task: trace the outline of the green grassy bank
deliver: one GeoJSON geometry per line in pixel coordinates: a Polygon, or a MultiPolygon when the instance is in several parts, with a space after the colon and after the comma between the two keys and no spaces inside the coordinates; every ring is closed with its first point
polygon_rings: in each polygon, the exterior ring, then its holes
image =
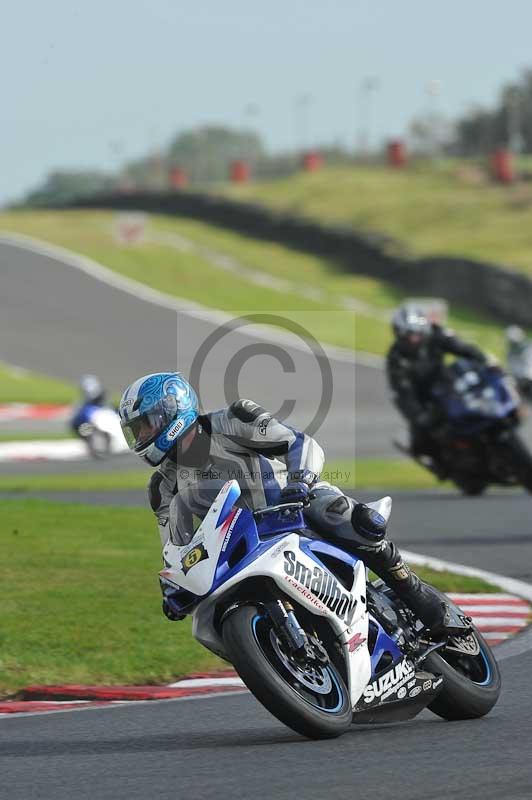
{"type": "MultiPolygon", "coordinates": [[[[161,566],[159,540],[153,516],[148,510],[62,504],[36,500],[4,501],[0,536],[2,557],[0,568],[0,695],[10,694],[29,684],[74,683],[165,683],[191,671],[222,666],[222,662],[201,647],[190,637],[190,622],[170,623],[161,614],[157,574],[161,566]]],[[[493,588],[482,581],[422,570],[423,576],[445,590],[489,591],[493,588]]]]}

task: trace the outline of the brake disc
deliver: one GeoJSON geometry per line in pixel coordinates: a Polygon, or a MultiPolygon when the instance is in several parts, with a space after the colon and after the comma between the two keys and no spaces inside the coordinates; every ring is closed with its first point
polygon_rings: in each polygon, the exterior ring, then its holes
{"type": "Polygon", "coordinates": [[[283,651],[282,646],[274,630],[270,629],[270,638],[272,646],[276,654],[286,669],[299,683],[317,694],[329,694],[332,689],[332,681],[328,670],[324,670],[319,663],[312,664],[308,662],[300,664],[290,657],[283,651]]]}

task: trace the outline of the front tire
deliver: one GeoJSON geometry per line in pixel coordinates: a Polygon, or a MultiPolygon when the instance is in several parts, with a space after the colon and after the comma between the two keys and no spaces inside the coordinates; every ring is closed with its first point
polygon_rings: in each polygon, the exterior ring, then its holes
{"type": "Polygon", "coordinates": [[[528,492],[532,494],[532,455],[527,446],[518,434],[513,433],[506,443],[512,466],[515,470],[519,481],[528,492]]]}
{"type": "Polygon", "coordinates": [[[258,700],[278,719],[293,730],[308,738],[317,739],[333,738],[342,735],[350,726],[352,719],[352,709],[348,690],[342,677],[332,662],[308,673],[284,651],[268,616],[253,605],[245,605],[236,609],[224,622],[222,632],[226,653],[244,682],[258,700]]]}
{"type": "Polygon", "coordinates": [[[442,690],[428,708],[437,715],[447,720],[459,720],[479,718],[489,713],[499,698],[501,687],[501,679],[497,663],[489,646],[477,629],[473,627],[473,634],[477,640],[480,650],[477,656],[461,656],[443,651],[442,655],[436,652],[427,657],[424,664],[428,671],[442,675],[444,682],[442,690]]]}
{"type": "Polygon", "coordinates": [[[111,443],[109,434],[105,432],[95,429],[87,440],[89,451],[92,457],[96,459],[101,459],[107,457],[110,453],[111,443]]]}

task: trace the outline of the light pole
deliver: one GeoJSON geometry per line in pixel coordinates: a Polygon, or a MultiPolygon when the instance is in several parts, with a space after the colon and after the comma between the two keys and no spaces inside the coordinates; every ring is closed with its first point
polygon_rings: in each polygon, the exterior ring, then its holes
{"type": "Polygon", "coordinates": [[[121,180],[121,172],[123,167],[124,139],[112,139],[108,144],[111,155],[114,183],[118,186],[120,186],[121,180]]]}
{"type": "Polygon", "coordinates": [[[508,147],[513,153],[518,154],[523,150],[523,139],[521,131],[521,119],[520,92],[517,87],[513,87],[508,93],[506,102],[507,118],[507,133],[508,147]]]}
{"type": "Polygon", "coordinates": [[[438,158],[440,149],[439,118],[438,110],[440,97],[442,92],[443,84],[441,80],[433,79],[426,84],[426,92],[428,100],[428,118],[431,154],[433,158],[438,158]]]}
{"type": "Polygon", "coordinates": [[[359,87],[358,110],[358,122],[357,147],[359,154],[363,157],[367,156],[371,150],[371,142],[372,104],[372,98],[375,93],[380,87],[380,82],[378,78],[374,76],[368,76],[362,80],[359,87]]]}
{"type": "Polygon", "coordinates": [[[296,154],[298,151],[305,152],[309,144],[308,138],[309,128],[309,109],[312,102],[312,97],[306,93],[297,96],[295,100],[294,109],[295,132],[296,146],[296,154]]]}
{"type": "Polygon", "coordinates": [[[249,145],[248,152],[246,152],[245,143],[245,138],[248,133],[252,133],[253,120],[257,118],[260,112],[259,106],[255,103],[250,102],[244,106],[242,114],[242,145],[244,150],[243,155],[248,162],[252,171],[253,171],[253,156],[251,142],[249,140],[249,145]]]}

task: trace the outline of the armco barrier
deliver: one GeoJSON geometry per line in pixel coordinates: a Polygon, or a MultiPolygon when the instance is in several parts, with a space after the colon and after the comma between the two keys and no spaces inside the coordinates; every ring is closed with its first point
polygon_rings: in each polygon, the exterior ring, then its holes
{"type": "Polygon", "coordinates": [[[397,287],[416,294],[437,295],[450,301],[490,315],[506,323],[515,323],[532,327],[532,280],[523,274],[497,265],[456,258],[438,257],[415,259],[402,252],[397,242],[385,236],[363,234],[347,226],[327,225],[287,213],[276,212],[257,204],[237,202],[223,197],[186,191],[178,193],[153,193],[111,194],[89,197],[70,203],[67,207],[134,210],[193,218],[258,238],[281,243],[292,248],[333,259],[346,270],[386,281],[397,287]]]}

